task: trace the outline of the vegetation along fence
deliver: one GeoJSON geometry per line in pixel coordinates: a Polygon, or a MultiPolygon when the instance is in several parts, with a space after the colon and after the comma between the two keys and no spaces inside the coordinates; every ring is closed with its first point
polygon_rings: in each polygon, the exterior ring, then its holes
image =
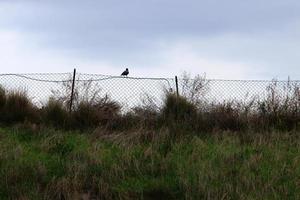
{"type": "Polygon", "coordinates": [[[299,104],[300,96],[300,81],[296,80],[288,80],[284,81],[272,80],[226,80],[208,79],[203,76],[190,77],[188,74],[184,74],[180,77],[172,78],[143,78],[119,76],[111,76],[105,75],[77,73],[75,69],[73,73],[17,74],[0,74],[0,86],[8,90],[18,90],[26,91],[28,95],[36,105],[42,107],[50,97],[57,98],[67,102],[71,108],[76,105],[76,100],[92,101],[98,98],[109,99],[118,102],[122,106],[122,110],[127,110],[134,107],[150,105],[154,108],[159,109],[163,102],[166,92],[172,92],[185,97],[192,102],[199,105],[204,104],[208,105],[213,104],[229,102],[237,102],[247,104],[265,100],[274,101],[285,99],[293,100],[299,104]]]}

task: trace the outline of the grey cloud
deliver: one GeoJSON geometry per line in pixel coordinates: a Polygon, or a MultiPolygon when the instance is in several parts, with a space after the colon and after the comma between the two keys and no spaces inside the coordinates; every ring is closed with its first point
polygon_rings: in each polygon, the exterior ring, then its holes
{"type": "MultiPolygon", "coordinates": [[[[261,40],[263,33],[279,33],[293,22],[300,20],[300,1],[294,0],[226,0],[212,0],[208,1],[192,0],[188,1],[176,0],[149,0],[145,1],[135,0],[71,1],[46,0],[42,1],[28,0],[30,1],[1,1],[0,6],[0,27],[21,32],[28,41],[36,43],[42,48],[49,48],[68,53],[66,54],[94,60],[109,60],[117,65],[126,62],[132,62],[139,63],[146,62],[153,65],[160,60],[158,43],[162,42],[167,44],[187,39],[195,41],[207,41],[202,47],[200,43],[196,43],[195,51],[199,51],[203,55],[217,59],[218,54],[220,59],[238,60],[253,62],[267,61],[272,63],[275,57],[282,56],[281,63],[288,58],[294,58],[295,54],[291,51],[286,52],[279,49],[270,54],[274,46],[269,39],[261,40]],[[217,45],[218,39],[232,33],[238,36],[227,41],[222,40],[217,45]],[[239,39],[239,37],[249,38],[255,41],[260,41],[261,45],[256,42],[252,44],[239,39]]],[[[274,42],[285,48],[290,48],[292,42],[283,35],[282,41],[278,42],[278,37],[274,38],[274,42]]]]}
{"type": "Polygon", "coordinates": [[[287,22],[295,18],[300,18],[298,12],[300,5],[297,1],[262,1],[257,0],[247,1],[234,0],[224,1],[196,1],[198,0],[187,1],[175,0],[171,1],[161,0],[139,1],[135,0],[121,1],[111,0],[109,1],[77,1],[75,4],[74,1],[28,1],[32,3],[19,2],[12,5],[11,13],[6,13],[2,22],[23,30],[51,33],[60,33],[81,34],[87,32],[106,35],[106,31],[117,34],[122,32],[144,37],[163,36],[206,35],[217,34],[229,31],[257,31],[263,29],[275,29],[283,25],[287,22]]]}

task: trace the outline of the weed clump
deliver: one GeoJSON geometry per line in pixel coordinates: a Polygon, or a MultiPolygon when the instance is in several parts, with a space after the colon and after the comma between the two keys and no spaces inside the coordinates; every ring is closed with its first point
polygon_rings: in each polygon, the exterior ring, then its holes
{"type": "Polygon", "coordinates": [[[66,108],[61,101],[57,100],[53,98],[50,98],[45,107],[42,109],[43,113],[43,117],[44,123],[55,127],[58,128],[65,128],[69,126],[70,126],[70,117],[69,113],[66,108]]]}
{"type": "Polygon", "coordinates": [[[189,131],[193,130],[195,128],[195,124],[197,120],[198,116],[197,108],[193,103],[189,102],[186,98],[172,94],[170,93],[171,94],[167,94],[164,105],[162,109],[162,114],[164,123],[171,128],[189,131]]]}
{"type": "Polygon", "coordinates": [[[242,115],[241,111],[239,108],[235,108],[234,103],[232,102],[227,102],[223,103],[220,103],[215,105],[211,107],[211,109],[209,113],[209,116],[206,122],[211,124],[210,127],[214,129],[240,131],[246,128],[246,124],[244,120],[241,115],[242,115]]]}
{"type": "Polygon", "coordinates": [[[107,97],[96,99],[98,100],[92,101],[83,101],[79,102],[72,114],[74,126],[80,129],[82,129],[100,126],[109,126],[113,125],[114,122],[118,116],[120,111],[120,106],[117,102],[112,101],[106,96],[107,97]]]}
{"type": "Polygon", "coordinates": [[[258,103],[256,116],[257,125],[260,125],[261,129],[265,130],[271,127],[271,128],[281,130],[288,130],[297,129],[299,125],[300,117],[300,101],[298,91],[299,93],[299,88],[294,88],[294,93],[290,96],[281,96],[277,90],[275,83],[269,86],[268,91],[269,91],[268,96],[264,101],[259,101],[258,103]]]}
{"type": "Polygon", "coordinates": [[[6,101],[6,92],[4,88],[0,86],[0,111],[4,108],[6,101]]]}
{"type": "Polygon", "coordinates": [[[0,117],[0,122],[3,122],[5,117],[4,113],[4,109],[6,102],[6,92],[4,88],[0,86],[0,114],[1,112],[0,117]]]}
{"type": "Polygon", "coordinates": [[[23,122],[27,120],[33,122],[35,122],[39,120],[39,115],[38,110],[32,103],[25,91],[11,91],[6,94],[6,93],[2,91],[1,98],[2,106],[2,121],[9,124],[17,123],[19,122],[23,122]]]}

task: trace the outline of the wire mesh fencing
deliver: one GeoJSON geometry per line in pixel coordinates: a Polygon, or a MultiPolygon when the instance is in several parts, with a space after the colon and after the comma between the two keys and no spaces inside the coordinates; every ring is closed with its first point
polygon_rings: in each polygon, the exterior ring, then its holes
{"type": "Polygon", "coordinates": [[[50,96],[52,96],[54,91],[61,90],[62,92],[62,86],[66,83],[70,82],[72,79],[72,73],[47,73],[45,74],[36,73],[32,74],[0,74],[0,86],[4,88],[5,90],[10,91],[25,91],[28,95],[34,104],[38,106],[43,106],[47,101],[50,96]]]}
{"type": "Polygon", "coordinates": [[[92,74],[84,74],[78,73],[76,80],[76,86],[75,87],[79,90],[78,93],[83,95],[84,98],[92,98],[94,94],[100,94],[100,96],[107,96],[111,99],[118,102],[122,105],[124,111],[134,107],[140,106],[147,101],[151,100],[154,103],[158,105],[162,105],[163,98],[166,91],[172,91],[174,86],[174,80],[170,79],[162,78],[142,78],[132,77],[112,76],[92,74]]]}
{"type": "MultiPolygon", "coordinates": [[[[177,88],[175,79],[171,78],[143,78],[92,74],[76,73],[74,83],[74,95],[82,100],[88,101],[99,96],[103,97],[105,96],[119,103],[122,107],[123,111],[149,103],[159,108],[163,103],[166,92],[172,92],[176,93],[177,88]]],[[[218,103],[219,102],[233,101],[246,102],[254,99],[259,100],[264,100],[268,98],[296,98],[299,102],[300,98],[300,81],[296,80],[291,80],[283,81],[273,80],[269,81],[265,80],[226,80],[208,79],[199,77],[195,79],[183,78],[178,78],[178,93],[183,96],[194,102],[218,103]]],[[[72,96],[72,90],[74,73],[63,73],[51,74],[47,73],[45,74],[0,74],[0,85],[7,90],[24,90],[37,106],[42,107],[48,101],[49,97],[64,98],[70,100],[72,96]]]]}
{"type": "Polygon", "coordinates": [[[300,80],[289,80],[285,81],[279,80],[237,80],[206,79],[204,78],[198,77],[198,79],[179,79],[179,93],[192,101],[203,101],[213,103],[211,102],[219,103],[231,101],[242,102],[252,101],[254,100],[263,101],[272,98],[283,99],[287,99],[294,98],[300,100],[300,80]]]}
{"type": "Polygon", "coordinates": [[[71,97],[80,101],[91,101],[98,97],[106,97],[117,102],[122,106],[122,110],[128,110],[133,107],[140,106],[146,101],[150,100],[157,105],[161,105],[163,97],[166,91],[171,91],[174,86],[173,79],[159,78],[145,78],[114,76],[94,74],[75,73],[75,77],[73,73],[64,73],[50,74],[47,73],[43,74],[0,74],[0,85],[8,91],[25,91],[32,101],[35,104],[40,107],[44,106],[50,97],[70,101],[71,97]],[[74,79],[74,94],[72,95],[73,77],[74,79]]]}

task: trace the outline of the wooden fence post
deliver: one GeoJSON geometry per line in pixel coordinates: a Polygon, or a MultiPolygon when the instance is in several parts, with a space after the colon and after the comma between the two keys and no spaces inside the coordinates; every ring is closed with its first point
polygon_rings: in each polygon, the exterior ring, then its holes
{"type": "Polygon", "coordinates": [[[72,110],[73,103],[74,93],[75,82],[76,72],[76,68],[74,68],[73,74],[72,87],[71,91],[70,104],[69,111],[71,114],[72,110]]]}
{"type": "Polygon", "coordinates": [[[179,97],[179,93],[178,84],[178,80],[177,76],[175,76],[175,80],[176,88],[177,97],[179,97]]]}

